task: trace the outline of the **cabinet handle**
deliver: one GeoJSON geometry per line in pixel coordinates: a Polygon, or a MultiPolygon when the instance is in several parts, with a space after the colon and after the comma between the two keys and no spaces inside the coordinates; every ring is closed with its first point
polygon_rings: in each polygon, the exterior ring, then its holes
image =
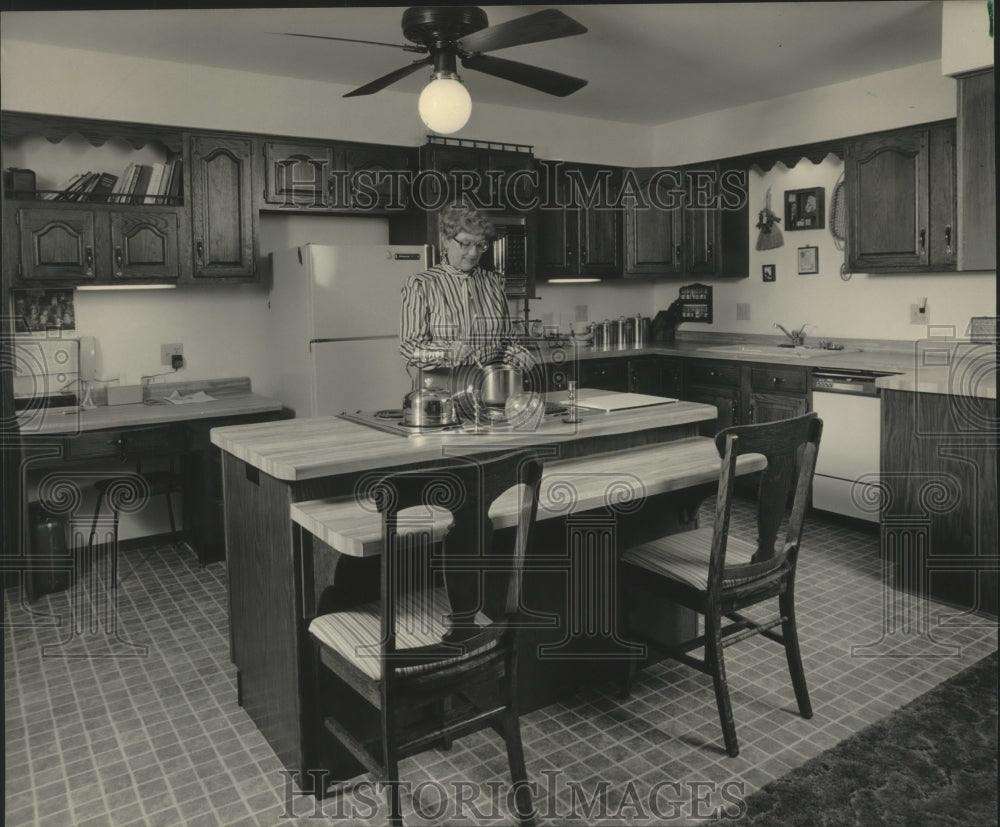
{"type": "Polygon", "coordinates": [[[92,246],[86,246],[84,251],[85,273],[88,276],[93,274],[94,255],[92,246]]]}
{"type": "Polygon", "coordinates": [[[567,245],[566,252],[566,260],[568,261],[572,261],[573,257],[573,251],[572,247],[568,246],[567,245]]]}
{"type": "Polygon", "coordinates": [[[581,248],[581,262],[586,264],[588,260],[588,255],[587,248],[583,247],[585,248],[581,248]]]}
{"type": "Polygon", "coordinates": [[[712,377],[716,377],[718,375],[716,371],[714,370],[709,370],[708,372],[708,376],[712,377]]]}
{"type": "Polygon", "coordinates": [[[750,424],[754,424],[755,420],[755,407],[751,404],[748,411],[749,416],[749,420],[748,420],[750,424]]]}
{"type": "Polygon", "coordinates": [[[203,262],[204,248],[203,242],[200,240],[196,242],[196,256],[199,262],[203,262]]]}
{"type": "Polygon", "coordinates": [[[707,260],[710,264],[713,260],[713,243],[709,242],[706,249],[707,255],[707,260]]]}
{"type": "Polygon", "coordinates": [[[771,377],[770,380],[771,384],[776,385],[785,381],[782,377],[778,377],[774,376],[776,377],[771,377]]]}
{"type": "Polygon", "coordinates": [[[682,247],[680,244],[676,244],[674,250],[675,255],[674,257],[676,265],[681,263],[682,257],[682,247]]]}
{"type": "Polygon", "coordinates": [[[952,252],[952,230],[951,225],[947,225],[944,230],[945,242],[945,249],[946,253],[950,255],[952,252]]]}
{"type": "Polygon", "coordinates": [[[116,276],[122,276],[122,271],[123,259],[122,248],[116,245],[114,254],[116,271],[116,276]]]}
{"type": "Polygon", "coordinates": [[[731,415],[733,424],[739,424],[739,414],[738,407],[736,401],[731,402],[731,415]]]}
{"type": "Polygon", "coordinates": [[[926,251],[926,229],[921,228],[919,232],[919,244],[920,252],[922,253],[926,251]]]}

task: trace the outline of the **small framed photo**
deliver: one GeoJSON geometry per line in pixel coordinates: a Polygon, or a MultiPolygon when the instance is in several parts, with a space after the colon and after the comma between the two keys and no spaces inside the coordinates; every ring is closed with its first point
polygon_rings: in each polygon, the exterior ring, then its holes
{"type": "Polygon", "coordinates": [[[794,231],[798,230],[821,229],[825,228],[825,190],[821,187],[785,191],[785,229],[794,231]]]}
{"type": "Polygon", "coordinates": [[[818,263],[818,246],[805,246],[797,248],[798,274],[816,274],[819,272],[818,263]]]}
{"type": "Polygon", "coordinates": [[[773,264],[762,265],[762,280],[765,282],[776,282],[776,266],[773,264]]]}

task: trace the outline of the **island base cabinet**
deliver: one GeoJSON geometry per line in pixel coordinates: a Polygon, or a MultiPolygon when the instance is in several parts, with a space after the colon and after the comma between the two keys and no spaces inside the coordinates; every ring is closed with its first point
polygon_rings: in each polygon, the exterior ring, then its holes
{"type": "Polygon", "coordinates": [[[885,390],[881,401],[881,481],[884,489],[881,518],[881,542],[883,558],[890,564],[894,585],[918,595],[996,617],[998,608],[997,457],[998,437],[996,400],[958,396],[885,390]]]}

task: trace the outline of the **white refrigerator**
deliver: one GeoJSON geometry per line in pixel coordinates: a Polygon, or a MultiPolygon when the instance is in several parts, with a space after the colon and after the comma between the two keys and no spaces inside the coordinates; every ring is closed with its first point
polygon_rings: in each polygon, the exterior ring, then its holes
{"type": "Polygon", "coordinates": [[[408,277],[428,267],[428,246],[324,245],[308,244],[272,253],[272,281],[268,314],[277,398],[299,418],[401,408],[404,395],[412,388],[399,347],[401,288],[408,277]]]}

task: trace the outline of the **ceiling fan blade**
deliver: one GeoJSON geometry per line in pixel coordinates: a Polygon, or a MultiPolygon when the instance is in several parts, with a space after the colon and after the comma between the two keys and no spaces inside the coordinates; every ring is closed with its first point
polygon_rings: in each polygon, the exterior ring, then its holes
{"type": "Polygon", "coordinates": [[[560,11],[553,9],[548,9],[474,32],[459,39],[456,44],[462,51],[472,53],[482,53],[518,45],[561,38],[586,33],[588,29],[560,11]]]}
{"type": "Polygon", "coordinates": [[[527,86],[552,95],[563,97],[571,94],[588,84],[586,80],[526,64],[492,56],[477,54],[461,59],[464,67],[527,86]]]}
{"type": "Polygon", "coordinates": [[[389,86],[399,80],[413,73],[422,67],[430,65],[434,62],[430,56],[396,70],[350,92],[342,97],[353,97],[373,94],[389,86]]]}
{"type": "MultiPolygon", "coordinates": [[[[286,32],[281,34],[289,36],[338,41],[343,42],[356,43],[385,46],[406,51],[423,53],[428,51],[428,47],[410,44],[398,44],[339,37],[286,32]]],[[[272,32],[271,34],[280,34],[272,32]]]]}

